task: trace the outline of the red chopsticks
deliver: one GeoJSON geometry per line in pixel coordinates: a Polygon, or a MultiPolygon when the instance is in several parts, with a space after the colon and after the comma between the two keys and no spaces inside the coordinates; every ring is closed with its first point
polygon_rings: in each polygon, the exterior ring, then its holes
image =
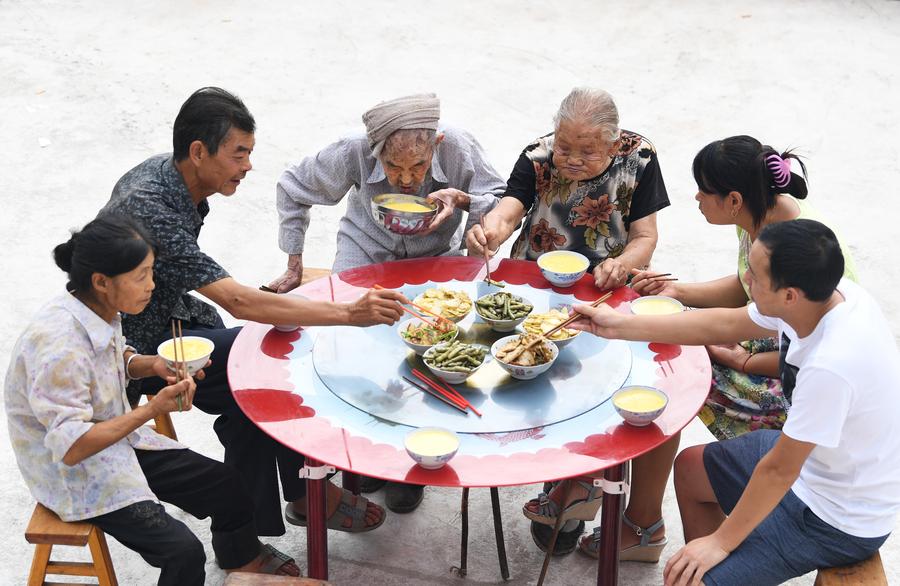
{"type": "Polygon", "coordinates": [[[479,411],[457,391],[445,383],[441,386],[417,369],[412,369],[413,375],[420,379],[432,388],[461,407],[470,409],[481,418],[482,413],[479,411]]]}
{"type": "Polygon", "coordinates": [[[403,379],[416,388],[442,402],[464,413],[467,413],[467,409],[449,398],[443,394],[441,394],[429,387],[424,386],[409,378],[404,376],[403,379]]]}

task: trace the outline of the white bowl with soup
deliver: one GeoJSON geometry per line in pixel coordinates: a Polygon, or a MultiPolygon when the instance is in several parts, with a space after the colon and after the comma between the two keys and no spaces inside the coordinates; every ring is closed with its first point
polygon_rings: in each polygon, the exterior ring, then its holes
{"type": "Polygon", "coordinates": [[[537,264],[544,278],[557,287],[569,287],[575,284],[586,272],[590,264],[588,258],[577,252],[561,250],[544,253],[538,257],[537,264]]]}
{"type": "MultiPolygon", "coordinates": [[[[188,374],[192,376],[206,365],[215,347],[214,343],[209,339],[198,336],[183,336],[183,345],[179,344],[177,349],[179,362],[185,362],[188,374]]],[[[171,371],[175,372],[175,346],[173,340],[168,340],[161,343],[157,349],[158,354],[164,360],[171,371]]]]}
{"type": "Polygon", "coordinates": [[[453,431],[438,427],[422,427],[409,432],[404,439],[404,446],[410,457],[422,468],[433,470],[441,468],[457,453],[460,443],[459,437],[453,431]]]}
{"type": "Polygon", "coordinates": [[[613,406],[625,422],[638,427],[647,426],[658,417],[665,409],[668,403],[668,396],[660,390],[650,386],[627,386],[621,388],[612,395],[613,406]]]}
{"type": "Polygon", "coordinates": [[[380,194],[372,198],[371,203],[372,214],[376,222],[388,230],[401,235],[412,235],[427,230],[437,212],[437,205],[420,196],[401,194],[380,194]]]}
{"type": "Polygon", "coordinates": [[[681,312],[685,309],[682,303],[672,297],[654,295],[638,298],[631,302],[631,310],[634,315],[663,315],[676,314],[681,312]]]}

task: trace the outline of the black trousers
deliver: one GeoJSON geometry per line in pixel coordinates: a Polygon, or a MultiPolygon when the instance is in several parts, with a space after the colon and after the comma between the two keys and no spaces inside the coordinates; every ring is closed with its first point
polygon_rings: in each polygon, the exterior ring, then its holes
{"type": "MultiPolygon", "coordinates": [[[[279,536],[286,533],[278,484],[279,473],[284,500],[291,501],[304,497],[306,490],[305,480],[299,478],[299,471],[304,464],[304,457],[269,437],[245,416],[234,400],[227,378],[228,355],[240,328],[205,329],[194,327],[183,331],[184,335],[195,335],[209,338],[215,345],[211,365],[205,369],[206,379],[197,382],[194,405],[206,413],[219,415],[214,424],[214,429],[225,449],[224,462],[238,470],[250,492],[255,508],[255,517],[259,536],[279,536]]],[[[143,380],[142,392],[152,394],[164,385],[163,380],[155,378],[143,380]]]]}
{"type": "MultiPolygon", "coordinates": [[[[250,496],[239,474],[231,467],[186,449],[157,451],[134,450],[152,492],[161,500],[174,505],[200,519],[211,517],[212,546],[219,564],[224,569],[234,569],[247,564],[259,555],[260,545],[256,533],[250,496]]],[[[203,585],[205,580],[205,554],[203,545],[187,526],[170,516],[160,504],[148,500],[87,520],[129,548],[137,552],[151,565],[161,569],[158,585],[203,585]]]]}

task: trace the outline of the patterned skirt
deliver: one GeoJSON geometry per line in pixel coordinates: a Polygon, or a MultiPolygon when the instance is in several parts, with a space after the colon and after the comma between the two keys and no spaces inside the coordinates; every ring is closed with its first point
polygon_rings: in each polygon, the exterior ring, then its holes
{"type": "MultiPolygon", "coordinates": [[[[748,374],[713,363],[711,388],[705,404],[699,414],[702,421],[718,440],[730,439],[758,429],[773,429],[780,430],[785,422],[787,409],[789,405],[783,395],[780,379],[748,374]]],[[[777,341],[773,338],[769,338],[740,343],[751,354],[774,351],[778,351],[777,341]]]]}

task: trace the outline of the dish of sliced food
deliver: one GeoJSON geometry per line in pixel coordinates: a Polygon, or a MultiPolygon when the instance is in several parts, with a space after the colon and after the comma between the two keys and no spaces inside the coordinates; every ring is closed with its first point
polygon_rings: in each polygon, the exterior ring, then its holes
{"type": "MultiPolygon", "coordinates": [[[[546,313],[534,314],[529,315],[522,324],[526,332],[539,335],[545,334],[571,317],[565,309],[552,309],[546,313]]],[[[567,328],[563,328],[549,336],[548,339],[559,341],[568,339],[579,334],[579,330],[567,328]]]]}
{"type": "Polygon", "coordinates": [[[553,351],[539,335],[527,333],[510,341],[496,352],[496,358],[504,363],[519,366],[537,366],[548,362],[553,359],[553,351]]]}
{"type": "Polygon", "coordinates": [[[483,317],[494,320],[514,320],[523,318],[531,312],[533,307],[528,301],[521,297],[515,296],[508,292],[499,292],[479,298],[476,302],[477,312],[483,317]]]}
{"type": "Polygon", "coordinates": [[[451,340],[457,329],[457,325],[439,319],[436,326],[425,323],[410,323],[410,325],[400,332],[404,339],[415,344],[422,345],[432,345],[451,340]]]}
{"type": "Polygon", "coordinates": [[[468,294],[463,291],[455,291],[443,288],[430,288],[415,298],[414,302],[432,312],[446,318],[454,320],[463,318],[469,313],[472,307],[472,301],[468,294]]]}
{"type": "Polygon", "coordinates": [[[482,364],[489,348],[483,346],[463,343],[455,340],[449,343],[437,345],[431,348],[423,355],[423,359],[427,365],[444,371],[466,373],[472,372],[482,364]]]}

